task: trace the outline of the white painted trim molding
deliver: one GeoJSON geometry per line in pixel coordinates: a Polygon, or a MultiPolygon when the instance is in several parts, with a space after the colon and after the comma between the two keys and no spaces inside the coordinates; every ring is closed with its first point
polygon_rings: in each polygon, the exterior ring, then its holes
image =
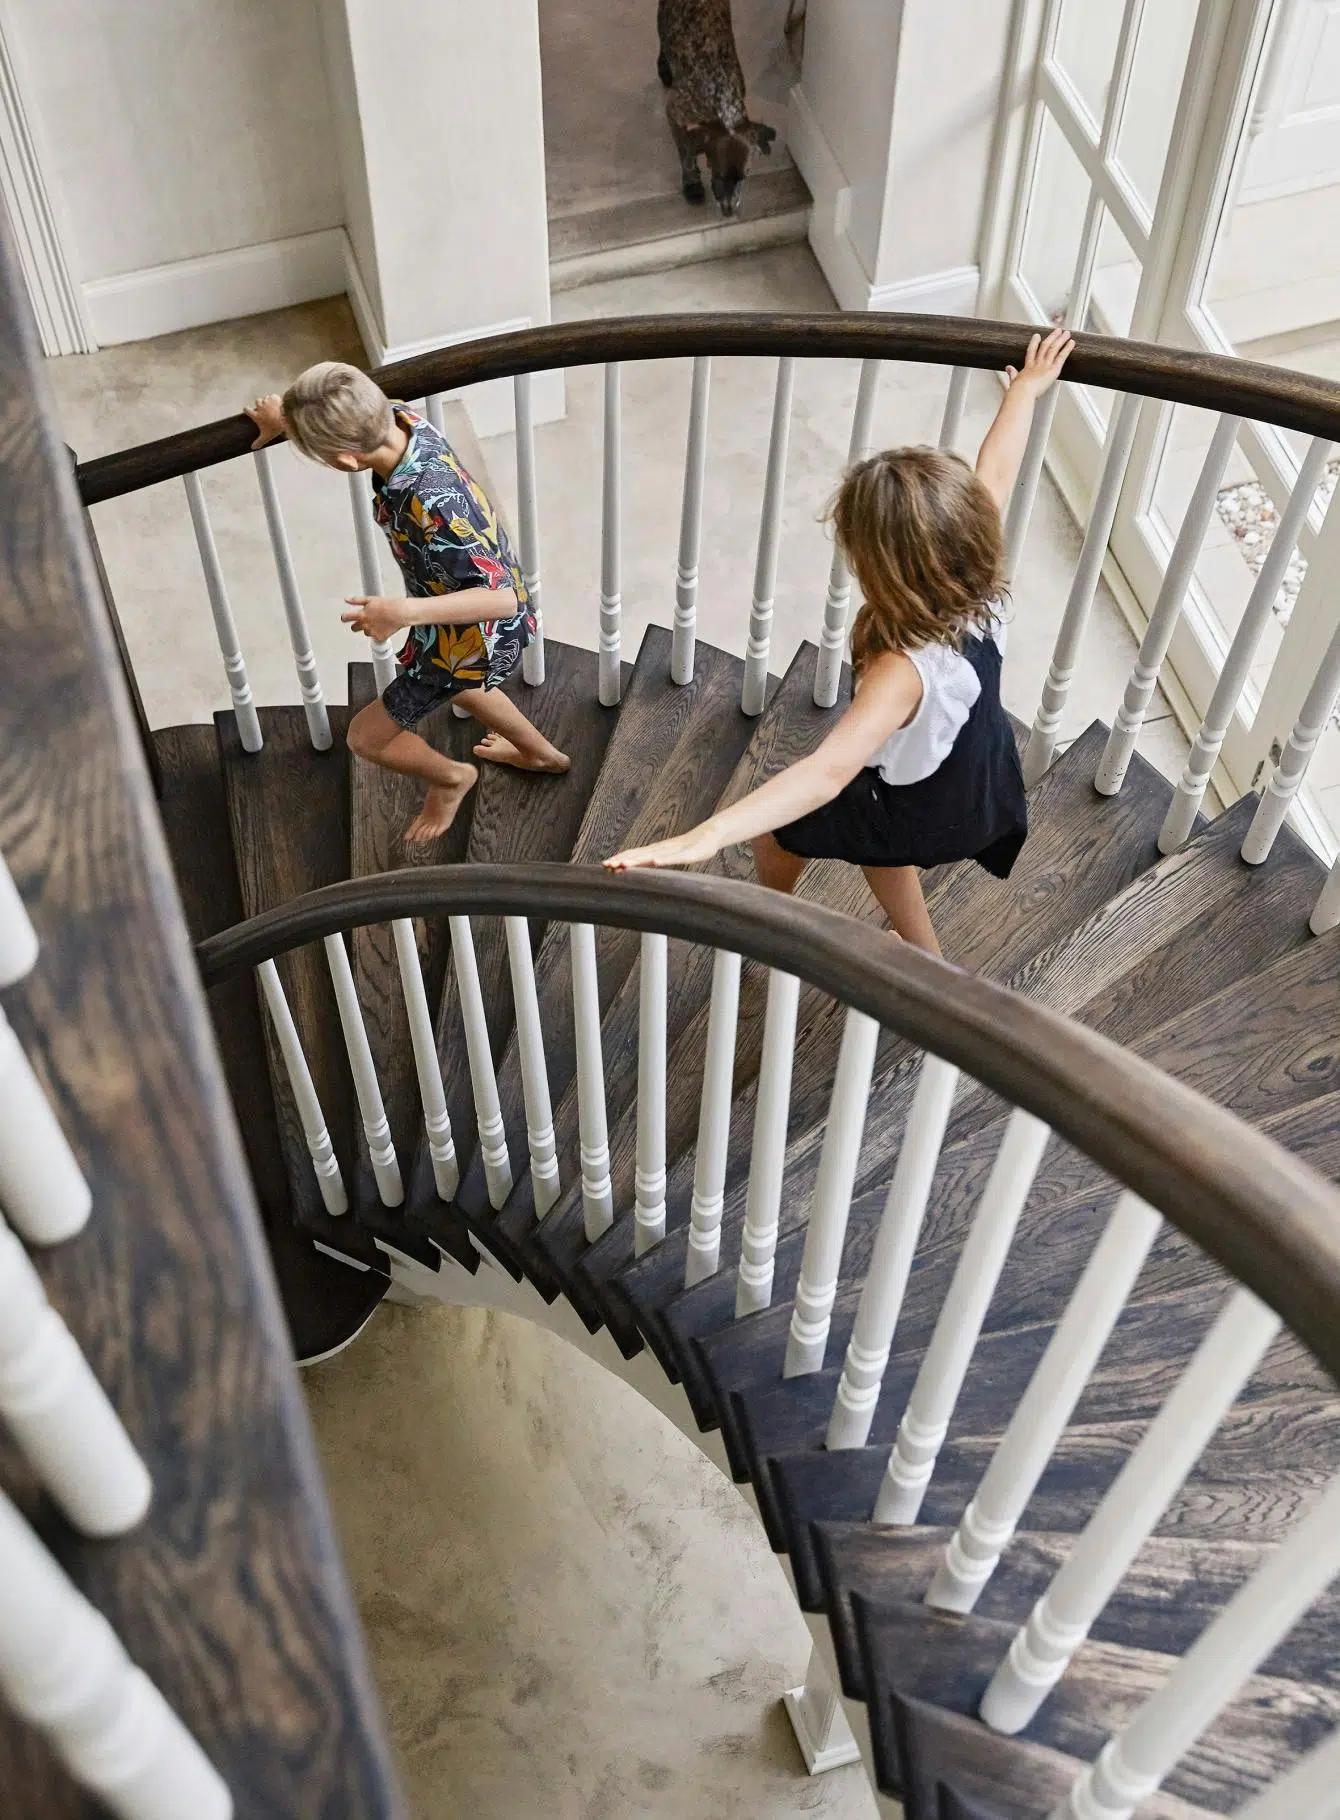
{"type": "Polygon", "coordinates": [[[10,221],[44,353],[50,356],[94,352],[97,346],[85,312],[79,286],[73,277],[64,249],[57,213],[43,175],[39,145],[22,100],[22,70],[3,15],[0,11],[0,194],[10,221]]]}
{"type": "Polygon", "coordinates": [[[870,310],[969,316],[976,314],[979,285],[979,268],[975,265],[965,265],[871,288],[869,301],[866,306],[870,310]]]}
{"type": "Polygon", "coordinates": [[[264,312],[338,294],[344,290],[343,229],[333,228],[92,280],[84,285],[84,301],[99,343],[123,343],[264,312]]]}
{"type": "MultiPolygon", "coordinates": [[[[361,272],[353,245],[346,232],[341,231],[344,284],[371,366],[380,367],[449,346],[531,328],[533,318],[527,317],[447,331],[411,342],[389,343],[380,317],[361,272]]],[[[445,399],[463,401],[476,434],[480,439],[514,431],[512,380],[505,379],[462,388],[442,394],[445,399]]],[[[562,420],[567,415],[563,372],[537,372],[532,379],[533,422],[539,424],[562,420]]]]}

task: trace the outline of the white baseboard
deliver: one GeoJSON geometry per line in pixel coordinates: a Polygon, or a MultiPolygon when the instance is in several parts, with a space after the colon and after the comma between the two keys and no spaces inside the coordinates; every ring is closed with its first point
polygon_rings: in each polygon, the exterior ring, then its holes
{"type": "Polygon", "coordinates": [[[974,264],[933,273],[872,288],[866,308],[879,311],[924,313],[969,316],[975,314],[979,287],[979,268],[974,264]]]}
{"type": "MultiPolygon", "coordinates": [[[[371,365],[379,367],[415,357],[440,348],[501,334],[524,331],[533,325],[530,317],[445,332],[413,342],[388,344],[379,314],[372,302],[348,234],[341,231],[344,283],[371,365]]],[[[445,392],[443,398],[463,401],[475,432],[481,439],[513,431],[513,387],[510,380],[496,380],[445,392]]],[[[564,377],[561,371],[537,373],[532,382],[532,410],[535,423],[557,422],[566,416],[564,377]]]]}
{"type": "Polygon", "coordinates": [[[273,310],[340,293],[345,287],[343,228],[334,228],[89,281],[82,286],[86,313],[96,341],[105,345],[141,340],[189,328],[273,310]]]}

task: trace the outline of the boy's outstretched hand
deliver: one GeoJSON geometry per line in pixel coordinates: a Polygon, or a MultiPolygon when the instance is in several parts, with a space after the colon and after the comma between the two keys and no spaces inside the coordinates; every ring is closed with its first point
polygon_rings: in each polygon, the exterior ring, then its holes
{"type": "Polygon", "coordinates": [[[1030,341],[1022,370],[1008,365],[1005,370],[1012,390],[1024,388],[1039,396],[1055,383],[1075,344],[1073,334],[1064,326],[1050,331],[1045,338],[1035,332],[1030,341]]]}
{"type": "Polygon", "coordinates": [[[258,430],[258,435],[251,448],[258,449],[273,440],[286,434],[287,428],[283,414],[282,399],[279,394],[271,394],[256,399],[251,405],[244,407],[245,414],[252,419],[258,430]]]}
{"type": "Polygon", "coordinates": [[[690,865],[710,859],[719,851],[721,843],[710,820],[682,834],[644,847],[630,849],[607,858],[602,862],[606,870],[617,871],[648,868],[657,869],[690,865]]]}
{"type": "Polygon", "coordinates": [[[413,623],[405,614],[405,602],[391,597],[346,597],[346,603],[357,610],[340,615],[342,622],[348,624],[355,633],[363,633],[375,641],[386,640],[413,623]]]}

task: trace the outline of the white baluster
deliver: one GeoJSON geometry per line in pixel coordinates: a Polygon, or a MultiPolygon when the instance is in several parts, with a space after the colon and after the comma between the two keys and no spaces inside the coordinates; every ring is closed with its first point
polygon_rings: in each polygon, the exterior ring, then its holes
{"type": "Polygon", "coordinates": [[[594,928],[588,924],[572,924],[570,931],[584,1231],[588,1240],[594,1242],[613,1222],[613,1205],[594,928]]]}
{"type": "Polygon", "coordinates": [[[12,984],[27,974],[35,963],[38,952],[38,941],[29,916],[4,858],[0,854],[0,985],[12,984]]]}
{"type": "Polygon", "coordinates": [[[916,1520],[1017,1225],[1050,1134],[1046,1124],[1019,1108],[1012,1113],[901,1422],[872,1518],[880,1524],[909,1525],[916,1520]]]}
{"type": "Polygon", "coordinates": [[[872,1424],[959,1076],[959,1069],[926,1052],[893,1177],[882,1212],[825,1442],[829,1450],[865,1446],[872,1424]]]}
{"type": "Polygon", "coordinates": [[[152,1682],[132,1664],[108,1622],[77,1589],[24,1522],[10,1500],[0,1492],[0,1691],[21,1718],[41,1730],[76,1781],[99,1797],[119,1820],[229,1820],[234,1807],[223,1781],[152,1682]]]}
{"type": "Polygon", "coordinates": [[[496,1209],[502,1206],[512,1191],[513,1178],[469,917],[453,916],[449,920],[454,966],[475,1109],[478,1138],[490,1205],[496,1209]]]}
{"type": "Polygon", "coordinates": [[[741,957],[718,949],[715,953],[700,1104],[685,1281],[686,1289],[714,1274],[719,1265],[720,1231],[728,1156],[741,957]]]}
{"type": "Polygon", "coordinates": [[[791,397],[795,388],[796,362],[785,354],[777,363],[777,388],[772,400],[772,431],[768,438],[768,467],[763,483],[763,507],[758,526],[758,553],[754,563],[754,598],[749,610],[749,635],[744,652],[744,681],[740,690],[740,711],[745,714],[762,714],[768,695],[768,653],[772,644],[772,602],[777,590],[777,559],[782,543],[782,508],[786,491],[786,465],[791,446],[791,397]]]}
{"type": "Polygon", "coordinates": [[[1245,1289],[1237,1289],[1225,1306],[1041,1598],[991,1681],[981,1703],[981,1716],[993,1729],[1013,1735],[1029,1723],[1057,1681],[1221,1421],[1256,1368],[1281,1325],[1279,1318],[1245,1289]]]}
{"type": "Polygon", "coordinates": [[[1217,1716],[1237,1697],[1251,1676],[1340,1572],[1340,1482],[1338,1478],[1194,1643],[1128,1725],[1105,1745],[1096,1763],[1085,1767],[1069,1794],[1055,1809],[1052,1820],[1130,1820],[1136,1809],[1161,1783],[1217,1716]]]}
{"type": "Polygon", "coordinates": [[[1312,933],[1320,936],[1340,924],[1340,859],[1336,859],[1324,883],[1309,921],[1309,927],[1312,933]]]}
{"type": "Polygon", "coordinates": [[[396,919],[391,925],[402,985],[436,1192],[441,1200],[452,1201],[459,1185],[459,1170],[423,974],[412,920],[396,919]]]}
{"type": "Polygon", "coordinates": [[[1005,569],[1008,580],[1015,580],[1039,485],[1052,423],[1059,398],[1059,386],[1053,386],[1037,403],[1021,467],[1007,509],[1004,528],[1005,569]]]}
{"type": "Polygon", "coordinates": [[[711,367],[710,357],[700,356],[694,360],[677,567],[670,678],[679,685],[690,683],[694,673],[697,601],[701,545],[711,367]]]}
{"type": "Polygon", "coordinates": [[[91,1210],[91,1192],[68,1142],[9,1021],[0,1010],[0,1176],[0,1204],[23,1236],[33,1243],[56,1244],[82,1230],[91,1210]]]}
{"type": "Polygon", "coordinates": [[[1218,422],[1172,550],[1160,590],[1143,638],[1138,656],[1095,776],[1095,790],[1110,796],[1120,791],[1161,668],[1179,620],[1201,547],[1214,510],[1218,490],[1232,452],[1241,419],[1223,414],[1218,422]]]}
{"type": "Polygon", "coordinates": [[[800,981],[796,977],[773,970],[769,976],[763,1043],[757,1090],[745,1217],[738,1274],[735,1313],[737,1318],[770,1306],[785,1158],[800,981]]]}
{"type": "Polygon", "coordinates": [[[148,1471],[68,1327],[48,1301],[40,1278],[8,1225],[0,1219],[0,1412],[41,1480],[73,1525],[88,1535],[103,1537],[124,1533],[140,1521],[149,1505],[152,1488],[148,1471]]]}
{"type": "Polygon", "coordinates": [[[1060,724],[1076,670],[1081,645],[1093,605],[1138,422],[1142,400],[1134,395],[1123,396],[1110,422],[1097,488],[1038,710],[1023,757],[1024,782],[1031,787],[1049,767],[1054,756],[1060,724]]]}
{"type": "MultiPolygon", "coordinates": [[[[378,551],[378,533],[373,513],[371,474],[354,473],[347,476],[359,563],[361,590],[367,596],[381,595],[383,588],[378,551]]],[[[394,680],[397,673],[396,657],[390,640],[371,640],[371,650],[375,682],[379,695],[394,680]]]]}
{"type": "Polygon", "coordinates": [[[1306,774],[1309,763],[1340,696],[1340,628],[1332,638],[1254,816],[1241,850],[1241,857],[1249,866],[1264,863],[1306,774]]]}
{"type": "Polygon", "coordinates": [[[522,656],[523,679],[535,687],[545,682],[545,663],[537,483],[531,374],[514,375],[513,385],[518,505],[519,555],[530,607],[536,623],[536,634],[522,656]]]}
{"type": "Polygon", "coordinates": [[[621,697],[621,559],[622,537],[621,472],[621,367],[611,362],[604,368],[604,401],[602,551],[599,650],[598,698],[602,706],[616,706],[621,697]]]}
{"type": "Polygon", "coordinates": [[[332,740],[328,716],[279,498],[273,467],[273,448],[260,448],[253,453],[272,552],[311,743],[317,751],[329,750],[332,740]]]}
{"type": "Polygon", "coordinates": [[[635,1187],[635,1254],[639,1256],[663,1239],[666,1228],[666,1100],[668,945],[666,935],[648,932],[641,936],[639,984],[639,1043],[635,1187]]]}
{"type": "Polygon", "coordinates": [[[788,1378],[819,1371],[823,1365],[866,1114],[879,1027],[872,1018],[848,1008],[832,1090],[782,1373],[788,1378]]]}
{"type": "Polygon", "coordinates": [[[1282,1777],[1234,1816],[1234,1820],[1340,1820],[1340,1732],[1339,1728],[1282,1777]]]}
{"type": "Polygon", "coordinates": [[[345,944],[342,935],[332,934],[323,939],[358,1105],[378,1195],[385,1206],[401,1206],[404,1198],[402,1179],[345,944]]]}
{"type": "Polygon", "coordinates": [[[337,1217],[348,1212],[348,1200],[337,1160],[302,1045],[273,959],[258,964],[257,975],[278,1042],[326,1212],[337,1217]]]}
{"type": "Polygon", "coordinates": [[[976,1493],[967,1508],[926,1596],[927,1604],[962,1613],[971,1611],[1009,1542],[1118,1319],[1160,1227],[1160,1215],[1131,1193],[1122,1194],[1037,1368],[1006,1429],[976,1493]]]}
{"type": "Polygon", "coordinates": [[[537,1218],[542,1218],[558,1199],[560,1188],[547,1068],[528,922],[524,916],[504,917],[515,1014],[515,1022],[521,1070],[534,1203],[537,1218]]]}
{"type": "Polygon", "coordinates": [[[226,673],[240,741],[245,751],[256,752],[262,748],[262,734],[236,627],[198,474],[187,473],[183,480],[218,642],[226,673]]]}
{"type": "Polygon", "coordinates": [[[1170,853],[1189,837],[1261,638],[1306,520],[1333,445],[1323,438],[1314,438],[1302,463],[1298,477],[1257,577],[1185,768],[1168,809],[1157,843],[1162,854],[1170,853]]]}
{"type": "MultiPolygon", "coordinates": [[[[813,698],[816,705],[825,708],[836,705],[852,588],[850,571],[840,550],[835,546],[831,564],[817,661],[813,698]]],[[[862,364],[849,441],[847,464],[851,467],[869,453],[874,409],[882,368],[881,361],[867,358],[862,364]]]]}
{"type": "Polygon", "coordinates": [[[443,411],[443,394],[433,393],[425,396],[423,400],[423,414],[435,430],[440,434],[445,434],[445,423],[443,411]]]}
{"type": "Polygon", "coordinates": [[[951,371],[937,444],[942,450],[952,451],[958,436],[964,411],[971,369],[960,367],[951,371]]]}

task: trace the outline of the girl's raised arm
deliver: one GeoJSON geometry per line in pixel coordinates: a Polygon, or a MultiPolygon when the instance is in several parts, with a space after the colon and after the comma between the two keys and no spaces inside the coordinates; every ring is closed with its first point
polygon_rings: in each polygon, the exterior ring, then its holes
{"type": "Polygon", "coordinates": [[[709,859],[722,849],[783,826],[834,798],[892,734],[910,720],[920,704],[922,685],[918,670],[905,655],[883,652],[868,662],[852,705],[812,754],[790,766],[744,797],[680,836],[614,855],[603,862],[608,870],[692,865],[709,859]]]}
{"type": "Polygon", "coordinates": [[[994,421],[980,448],[975,471],[1003,512],[1014,486],[1027,444],[1036,400],[1055,383],[1074,345],[1073,335],[1065,328],[1055,328],[1045,338],[1035,333],[1030,341],[1022,370],[1006,367],[1009,384],[994,421]]]}

